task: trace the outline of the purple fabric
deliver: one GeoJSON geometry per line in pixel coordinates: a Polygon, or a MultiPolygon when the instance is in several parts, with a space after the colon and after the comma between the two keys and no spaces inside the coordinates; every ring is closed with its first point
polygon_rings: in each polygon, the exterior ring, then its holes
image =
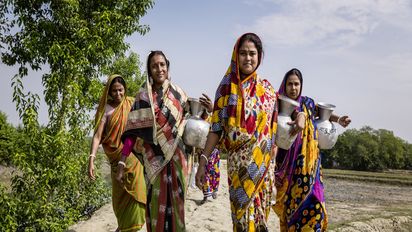
{"type": "Polygon", "coordinates": [[[122,150],[122,156],[124,156],[128,157],[132,151],[133,147],[135,143],[135,138],[134,138],[131,136],[125,138],[124,143],[122,150]]]}

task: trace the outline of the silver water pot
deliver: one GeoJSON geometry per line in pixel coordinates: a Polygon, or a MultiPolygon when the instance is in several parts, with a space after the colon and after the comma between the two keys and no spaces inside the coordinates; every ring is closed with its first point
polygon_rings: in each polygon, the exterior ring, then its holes
{"type": "Polygon", "coordinates": [[[209,133],[210,124],[201,118],[204,108],[201,104],[199,100],[195,98],[189,98],[188,100],[189,102],[191,115],[188,119],[184,131],[183,136],[183,140],[186,145],[192,146],[198,148],[204,149],[206,142],[208,133],[209,133]]]}
{"type": "Polygon", "coordinates": [[[277,146],[283,149],[288,150],[296,139],[297,135],[291,136],[290,133],[292,126],[287,123],[292,121],[291,116],[295,108],[299,106],[299,103],[285,96],[281,95],[279,95],[279,110],[277,128],[275,142],[277,146]]]}
{"type": "Polygon", "coordinates": [[[337,130],[335,126],[332,122],[328,121],[332,113],[336,106],[335,105],[321,102],[317,103],[319,112],[319,117],[316,121],[318,131],[319,139],[318,137],[319,147],[321,149],[330,149],[336,144],[338,136],[337,130]]]}

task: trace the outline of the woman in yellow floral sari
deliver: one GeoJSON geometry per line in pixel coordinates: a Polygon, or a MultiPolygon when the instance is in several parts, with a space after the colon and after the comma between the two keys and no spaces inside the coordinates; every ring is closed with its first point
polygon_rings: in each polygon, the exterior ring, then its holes
{"type": "Polygon", "coordinates": [[[268,174],[272,171],[271,158],[276,149],[272,140],[276,125],[276,96],[275,91],[269,82],[260,78],[255,71],[261,62],[263,54],[262,42],[256,34],[248,33],[241,36],[235,45],[230,65],[216,92],[211,124],[211,128],[204,151],[199,160],[199,168],[196,175],[196,183],[199,188],[203,186],[205,171],[204,167],[218,142],[222,152],[228,153],[228,178],[233,230],[238,232],[249,231],[267,231],[267,220],[272,200],[274,200],[273,181],[268,174]]]}
{"type": "Polygon", "coordinates": [[[145,216],[146,192],[146,188],[143,171],[143,167],[135,156],[129,156],[125,162],[125,180],[123,186],[116,180],[118,163],[121,157],[121,153],[123,145],[121,142],[121,136],[124,130],[129,112],[134,99],[125,96],[126,86],[124,79],[118,75],[112,75],[108,79],[95,116],[95,132],[93,137],[89,159],[89,177],[93,180],[95,179],[94,160],[96,156],[99,144],[102,144],[105,153],[111,165],[112,193],[112,203],[114,212],[118,222],[118,226],[117,231],[139,231],[144,224],[145,216]]]}

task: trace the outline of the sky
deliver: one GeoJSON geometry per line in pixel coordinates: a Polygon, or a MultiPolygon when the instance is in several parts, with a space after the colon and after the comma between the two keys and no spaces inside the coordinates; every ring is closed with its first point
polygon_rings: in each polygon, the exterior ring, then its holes
{"type": "MultiPolygon", "coordinates": [[[[277,90],[285,73],[292,68],[299,68],[303,74],[303,94],[321,102],[336,104],[335,114],[340,115],[349,115],[353,121],[348,128],[359,129],[364,126],[393,131],[396,136],[412,143],[412,63],[412,0],[218,0],[201,1],[197,0],[158,0],[142,19],[140,23],[150,25],[150,31],[145,35],[134,34],[126,39],[130,46],[130,50],[139,54],[144,69],[147,56],[151,50],[163,50],[171,63],[170,70],[171,80],[185,90],[190,97],[198,97],[204,92],[213,98],[216,89],[229,65],[233,47],[238,37],[247,32],[254,32],[261,37],[264,49],[264,59],[257,72],[263,78],[267,79],[277,90]]],[[[2,79],[0,105],[0,110],[6,113],[10,122],[17,125],[19,121],[12,98],[11,79],[17,69],[0,64],[2,79]]],[[[26,89],[41,94],[43,90],[40,73],[34,73],[24,81],[26,89]]],[[[40,111],[40,122],[47,123],[47,108],[43,102],[40,111]]],[[[339,133],[346,130],[339,127],[339,133]]]]}

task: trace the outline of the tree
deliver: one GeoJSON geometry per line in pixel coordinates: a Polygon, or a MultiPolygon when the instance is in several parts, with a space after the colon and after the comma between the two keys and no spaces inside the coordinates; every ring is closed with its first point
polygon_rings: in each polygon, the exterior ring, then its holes
{"type": "Polygon", "coordinates": [[[17,132],[15,128],[9,123],[7,121],[7,115],[0,111],[0,164],[10,164],[12,159],[12,155],[15,149],[13,141],[17,139],[17,132]]]}
{"type": "Polygon", "coordinates": [[[103,73],[108,76],[114,74],[119,74],[125,79],[127,87],[127,95],[130,96],[135,97],[136,94],[145,80],[145,75],[140,72],[142,64],[139,59],[138,53],[131,52],[129,56],[127,57],[123,54],[116,56],[112,65],[103,70],[103,73]]]}
{"type": "Polygon", "coordinates": [[[18,73],[13,77],[12,86],[14,90],[13,99],[23,123],[25,139],[21,150],[13,154],[13,163],[21,173],[12,180],[12,192],[7,194],[1,190],[0,207],[7,210],[1,210],[2,228],[7,231],[63,231],[69,225],[105,202],[109,196],[108,189],[102,181],[88,182],[86,175],[87,146],[85,138],[92,126],[88,115],[98,98],[102,87],[99,77],[113,63],[115,56],[122,57],[128,47],[123,38],[136,32],[143,35],[149,30],[148,26],[139,24],[141,18],[153,5],[152,0],[127,0],[105,1],[81,0],[2,0],[0,4],[0,45],[2,62],[8,65],[19,67],[18,73]],[[41,71],[45,101],[48,107],[49,123],[44,127],[39,125],[37,112],[40,100],[39,94],[25,92],[22,79],[33,70],[41,71]]]}
{"type": "Polygon", "coordinates": [[[326,167],[335,167],[335,163],[339,168],[361,170],[381,170],[390,168],[397,169],[411,168],[412,153],[411,144],[394,135],[393,132],[383,129],[376,130],[366,125],[359,130],[354,129],[348,130],[339,136],[337,143],[333,149],[323,151],[324,154],[322,164],[326,167]]]}

